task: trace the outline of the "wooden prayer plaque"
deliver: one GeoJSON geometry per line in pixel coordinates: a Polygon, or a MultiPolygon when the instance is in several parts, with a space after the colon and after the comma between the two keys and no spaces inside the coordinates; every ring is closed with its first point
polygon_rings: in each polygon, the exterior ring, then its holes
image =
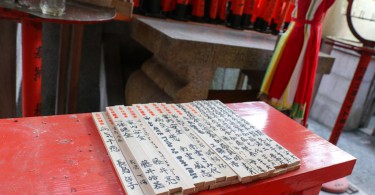
{"type": "Polygon", "coordinates": [[[112,162],[126,192],[130,194],[189,194],[205,190],[218,188],[239,183],[246,183],[282,174],[299,168],[300,160],[289,151],[228,108],[222,103],[218,101],[197,101],[192,103],[174,104],[157,103],[145,104],[139,104],[131,106],[118,106],[108,107],[106,113],[93,113],[93,117],[103,141],[111,158],[112,162]]]}

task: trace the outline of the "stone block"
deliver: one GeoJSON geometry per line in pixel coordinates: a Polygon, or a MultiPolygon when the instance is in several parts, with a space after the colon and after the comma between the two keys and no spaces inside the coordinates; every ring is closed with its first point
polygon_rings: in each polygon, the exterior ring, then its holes
{"type": "Polygon", "coordinates": [[[335,122],[337,118],[338,113],[340,109],[341,105],[334,101],[329,97],[322,95],[318,94],[313,104],[310,115],[311,118],[328,127],[331,128],[333,127],[335,122]]]}
{"type": "Polygon", "coordinates": [[[365,75],[363,79],[363,81],[368,82],[372,82],[373,77],[374,79],[375,71],[375,60],[373,59],[370,63],[368,67],[365,75]]]}
{"type": "Polygon", "coordinates": [[[129,78],[126,86],[125,95],[126,105],[130,105],[140,103],[160,102],[164,102],[168,103],[172,102],[172,98],[169,96],[154,83],[146,74],[141,71],[135,71],[129,78]]]}
{"type": "MultiPolygon", "coordinates": [[[[132,37],[154,54],[153,59],[156,63],[146,62],[142,68],[143,73],[157,86],[158,90],[164,93],[175,102],[185,102],[207,98],[209,88],[212,82],[216,68],[237,68],[248,70],[265,71],[273,53],[274,47],[277,37],[271,35],[248,31],[236,31],[231,29],[204,25],[139,17],[133,20],[133,28],[132,37]]],[[[330,73],[334,58],[324,54],[320,54],[318,72],[323,73],[330,73]]],[[[225,77],[221,83],[224,89],[234,89],[237,81],[234,77],[225,77]]],[[[126,99],[136,100],[136,98],[141,98],[140,93],[136,92],[136,97],[129,97],[126,99]]],[[[239,71],[225,70],[224,73],[233,72],[229,74],[237,75],[239,71]]],[[[135,81],[142,76],[139,74],[133,78],[135,85],[138,85],[135,81]]],[[[136,91],[141,87],[133,87],[126,85],[136,91]]],[[[127,87],[126,91],[131,95],[132,91],[127,87]]],[[[147,96],[149,92],[144,92],[147,96]]]]}
{"type": "Polygon", "coordinates": [[[336,81],[334,77],[333,77],[331,73],[330,75],[324,75],[322,78],[322,79],[321,83],[319,87],[318,94],[328,96],[328,97],[331,96],[331,92],[332,92],[336,84],[336,81]]]}
{"type": "Polygon", "coordinates": [[[363,106],[359,105],[353,105],[353,106],[350,113],[344,129],[347,130],[354,130],[358,128],[359,127],[363,109],[363,106]]]}
{"type": "Polygon", "coordinates": [[[144,73],[161,89],[167,94],[171,97],[174,98],[179,91],[187,85],[187,82],[184,81],[178,78],[172,73],[165,69],[161,63],[154,58],[151,58],[144,63],[141,68],[144,73]]]}
{"type": "Polygon", "coordinates": [[[359,61],[358,56],[345,52],[344,52],[340,50],[334,49],[331,55],[335,57],[337,59],[336,60],[332,68],[332,73],[342,76],[348,79],[352,79],[354,73],[356,69],[357,65],[359,61]]]}
{"type": "Polygon", "coordinates": [[[363,107],[367,97],[370,86],[371,83],[369,82],[362,82],[362,83],[359,90],[357,94],[357,96],[354,102],[354,105],[357,105],[363,107]]]}
{"type": "MultiPolygon", "coordinates": [[[[214,28],[210,26],[188,23],[184,23],[147,18],[136,18],[133,22],[133,28],[132,37],[146,47],[165,64],[172,64],[178,66],[189,66],[194,65],[224,67],[239,68],[251,70],[265,70],[273,53],[276,40],[275,36],[248,31],[235,31],[231,29],[223,28],[214,28]]],[[[331,56],[320,53],[318,71],[326,74],[330,72],[334,60],[331,56]]]]}
{"type": "Polygon", "coordinates": [[[349,87],[351,82],[351,80],[349,80],[343,77],[333,75],[333,76],[336,80],[335,85],[330,93],[330,95],[332,98],[333,99],[340,104],[342,104],[343,103],[349,87]]]}
{"type": "Polygon", "coordinates": [[[334,73],[333,73],[329,75],[324,75],[318,91],[318,94],[323,95],[330,98],[330,99],[339,103],[341,105],[344,100],[345,96],[349,87],[351,80],[346,79],[346,78],[341,76],[334,73]]]}

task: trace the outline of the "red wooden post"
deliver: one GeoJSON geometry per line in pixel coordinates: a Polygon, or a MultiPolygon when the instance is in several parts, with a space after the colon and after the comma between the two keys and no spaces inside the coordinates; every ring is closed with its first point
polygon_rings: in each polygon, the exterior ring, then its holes
{"type": "Polygon", "coordinates": [[[372,57],[371,53],[364,51],[362,51],[359,63],[358,64],[352,80],[348,90],[343,104],[341,107],[340,112],[337,119],[329,140],[331,143],[336,145],[343,130],[348,117],[352,106],[365,74],[372,57]]]}
{"type": "Polygon", "coordinates": [[[22,20],[22,59],[23,63],[22,68],[23,75],[22,84],[22,111],[24,117],[39,116],[41,115],[41,85],[42,77],[41,73],[42,63],[42,24],[39,22],[35,22],[28,20],[22,20]]]}

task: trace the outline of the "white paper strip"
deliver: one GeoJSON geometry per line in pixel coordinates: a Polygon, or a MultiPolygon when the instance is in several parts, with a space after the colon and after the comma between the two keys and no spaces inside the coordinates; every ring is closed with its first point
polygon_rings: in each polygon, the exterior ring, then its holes
{"type": "Polygon", "coordinates": [[[141,117],[137,115],[135,111],[132,107],[117,106],[112,108],[120,112],[120,118],[128,125],[130,132],[127,136],[134,135],[145,149],[147,155],[151,156],[152,160],[156,167],[156,171],[160,174],[161,178],[166,184],[170,190],[171,194],[182,190],[182,193],[185,194],[193,193],[195,190],[192,180],[189,180],[186,175],[179,170],[173,160],[167,156],[167,151],[161,146],[163,145],[150,135],[150,131],[143,122],[141,117]]]}
{"type": "Polygon", "coordinates": [[[209,185],[215,183],[215,179],[210,174],[206,174],[202,168],[195,168],[195,158],[192,156],[193,152],[188,148],[186,144],[181,137],[182,132],[174,122],[169,118],[162,116],[158,115],[154,109],[149,105],[135,105],[140,116],[144,119],[144,123],[148,125],[152,132],[163,145],[167,150],[171,156],[173,156],[175,161],[193,181],[196,187],[205,185],[209,185]]]}

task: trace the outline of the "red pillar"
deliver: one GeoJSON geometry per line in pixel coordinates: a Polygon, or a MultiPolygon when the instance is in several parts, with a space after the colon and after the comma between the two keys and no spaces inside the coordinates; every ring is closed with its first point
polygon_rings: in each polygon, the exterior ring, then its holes
{"type": "Polygon", "coordinates": [[[24,117],[39,116],[41,115],[41,83],[42,77],[41,73],[42,63],[42,24],[38,22],[35,22],[27,20],[23,20],[22,23],[22,70],[23,74],[22,81],[22,111],[24,117]]]}

